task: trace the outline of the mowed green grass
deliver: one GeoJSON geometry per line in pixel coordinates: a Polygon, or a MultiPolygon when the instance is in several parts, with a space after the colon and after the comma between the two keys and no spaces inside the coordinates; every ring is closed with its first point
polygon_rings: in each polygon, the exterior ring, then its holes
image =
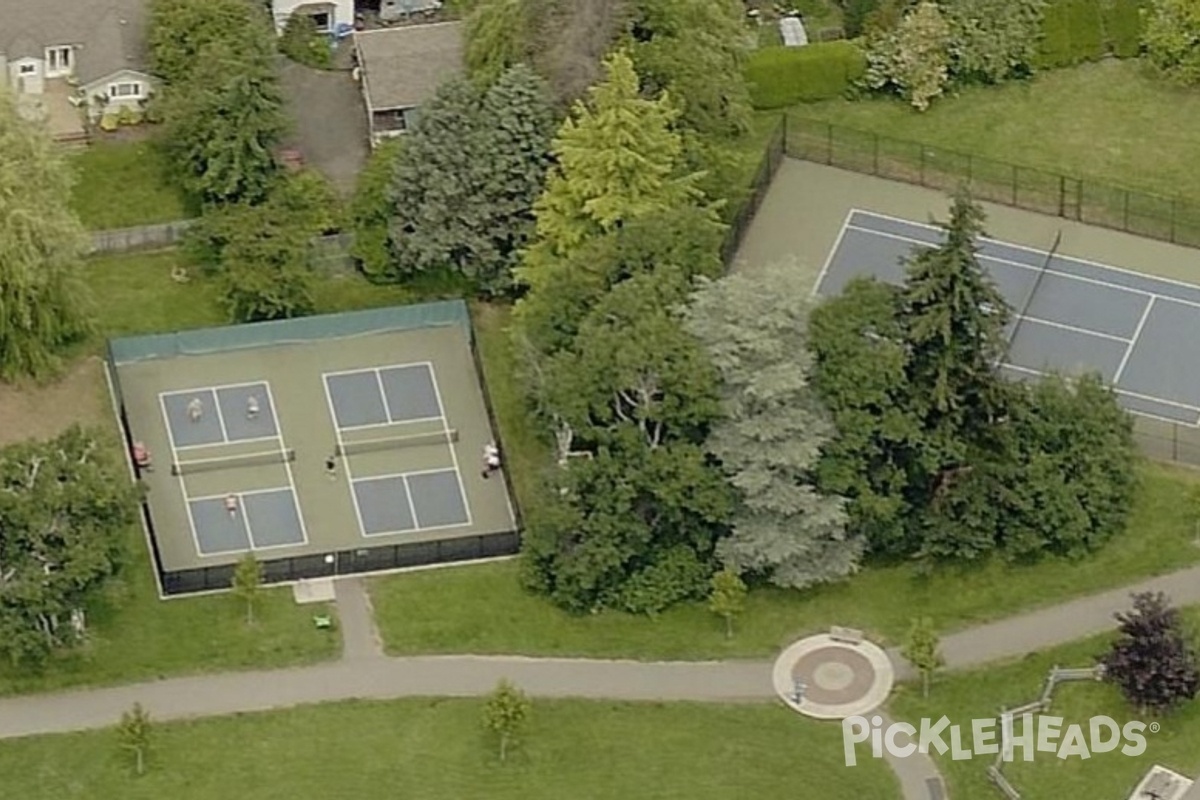
{"type": "Polygon", "coordinates": [[[1027,82],[1016,82],[997,87],[972,87],[936,101],[927,113],[920,113],[898,100],[882,98],[851,101],[839,100],[795,107],[794,114],[904,139],[1078,177],[1090,178],[1166,195],[1200,199],[1200,171],[1194,168],[1200,148],[1200,92],[1176,87],[1148,73],[1141,62],[1114,60],[1046,72],[1027,82]]]}
{"type": "MultiPolygon", "coordinates": [[[[1147,734],[1147,750],[1141,757],[1129,757],[1118,752],[1092,754],[1090,759],[1071,758],[1060,761],[1054,753],[1037,752],[1032,763],[1017,760],[1004,766],[1004,773],[1027,800],[1059,800],[1063,798],[1126,798],[1153,764],[1161,764],[1189,776],[1200,775],[1200,701],[1194,701],[1175,713],[1159,719],[1161,731],[1147,734]]],[[[918,725],[921,718],[939,719],[942,715],[963,726],[964,747],[970,748],[970,719],[995,718],[999,708],[1017,706],[1036,699],[1051,667],[1090,667],[1111,643],[1113,635],[1103,635],[1040,653],[1012,663],[937,677],[926,701],[917,685],[900,686],[889,703],[895,717],[918,725]]],[[[1055,693],[1050,715],[1064,717],[1063,731],[1071,724],[1081,724],[1086,741],[1091,716],[1109,715],[1120,725],[1132,720],[1155,721],[1130,707],[1116,688],[1107,683],[1081,682],[1061,685],[1055,693]]],[[[935,759],[948,780],[951,797],[984,798],[998,796],[983,772],[992,760],[991,755],[955,761],[948,755],[935,759]]],[[[1186,614],[1191,625],[1200,622],[1200,609],[1192,609],[1186,614]]],[[[860,758],[869,751],[859,748],[860,758]]]]}
{"type": "Polygon", "coordinates": [[[899,644],[914,616],[928,615],[943,633],[1179,569],[1200,560],[1186,498],[1200,480],[1195,472],[1148,464],[1140,467],[1141,485],[1128,529],[1093,557],[1077,563],[1053,559],[1025,567],[994,562],[977,568],[943,569],[923,577],[910,565],[873,567],[842,583],[802,592],[767,589],[751,591],[745,613],[735,622],[736,636],[726,639],[723,624],[701,602],[677,606],[653,619],[617,613],[572,616],[519,588],[519,561],[509,561],[374,578],[370,584],[378,624],[390,653],[509,653],[657,659],[702,659],[722,657],[768,657],[798,636],[834,625],[850,625],[885,644],[899,644]]]}
{"type": "Polygon", "coordinates": [[[319,798],[454,800],[485,798],[492,800],[612,800],[616,798],[667,800],[809,797],[815,789],[823,800],[892,800],[900,795],[894,779],[880,760],[845,768],[839,726],[805,720],[777,705],[707,706],[688,704],[630,704],[580,701],[534,701],[529,728],[504,764],[499,761],[494,740],[482,730],[480,700],[420,700],[379,703],[346,703],[169,725],[156,729],[147,774],[134,778],[127,753],[120,753],[112,730],[0,742],[0,774],[5,775],[5,796],[27,800],[159,800],[222,800],[229,797],[280,800],[319,798]]]}
{"type": "Polygon", "coordinates": [[[76,174],[70,205],[88,230],[124,228],[172,221],[197,215],[199,211],[194,200],[188,197],[171,176],[168,158],[157,143],[151,140],[126,142],[98,142],[68,158],[76,174]]]}

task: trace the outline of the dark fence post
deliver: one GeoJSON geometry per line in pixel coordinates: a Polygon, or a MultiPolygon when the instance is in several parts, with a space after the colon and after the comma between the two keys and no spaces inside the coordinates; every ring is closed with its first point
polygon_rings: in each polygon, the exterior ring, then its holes
{"type": "Polygon", "coordinates": [[[879,174],[879,136],[876,132],[872,134],[873,146],[873,170],[872,174],[876,176],[879,174]]]}
{"type": "Polygon", "coordinates": [[[1018,167],[1014,164],[1011,169],[1012,173],[1011,196],[1011,203],[1013,206],[1017,206],[1017,193],[1018,171],[1018,167]]]}
{"type": "Polygon", "coordinates": [[[1076,213],[1075,218],[1079,221],[1083,221],[1083,179],[1076,179],[1076,213]]]}
{"type": "Polygon", "coordinates": [[[1066,203],[1066,179],[1064,175],[1059,175],[1059,210],[1058,215],[1061,217],[1065,217],[1066,203]]]}
{"type": "Polygon", "coordinates": [[[782,116],[782,149],[785,153],[787,151],[788,131],[788,120],[789,116],[787,112],[784,112],[782,116]]]}
{"type": "Polygon", "coordinates": [[[1173,244],[1176,240],[1177,200],[1174,196],[1171,200],[1170,223],[1170,228],[1169,239],[1173,244]]]}
{"type": "Polygon", "coordinates": [[[1123,198],[1123,225],[1122,229],[1127,232],[1129,231],[1129,190],[1122,190],[1123,198]]]}
{"type": "Polygon", "coordinates": [[[920,159],[919,178],[920,185],[925,186],[926,154],[926,150],[925,146],[919,144],[920,159]]]}
{"type": "Polygon", "coordinates": [[[833,127],[832,123],[826,123],[827,129],[827,165],[833,165],[833,127]]]}

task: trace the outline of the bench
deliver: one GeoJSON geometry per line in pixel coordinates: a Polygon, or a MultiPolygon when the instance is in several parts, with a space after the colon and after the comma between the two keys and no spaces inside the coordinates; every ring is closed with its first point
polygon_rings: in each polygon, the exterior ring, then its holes
{"type": "Polygon", "coordinates": [[[864,639],[864,635],[862,631],[850,628],[838,626],[833,626],[830,630],[830,638],[838,642],[854,645],[858,645],[862,643],[864,639]]]}

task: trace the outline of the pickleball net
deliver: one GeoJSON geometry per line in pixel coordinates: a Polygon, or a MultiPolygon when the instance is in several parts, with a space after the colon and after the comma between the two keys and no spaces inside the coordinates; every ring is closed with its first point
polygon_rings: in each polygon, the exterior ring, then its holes
{"type": "Polygon", "coordinates": [[[454,443],[458,441],[458,429],[450,429],[442,431],[338,443],[337,452],[339,456],[345,456],[411,447],[454,443]]]}
{"type": "Polygon", "coordinates": [[[172,476],[182,476],[204,472],[243,467],[249,467],[276,464],[284,464],[295,460],[296,456],[294,449],[286,449],[229,456],[220,458],[198,459],[187,461],[174,462],[171,467],[172,476]]]}

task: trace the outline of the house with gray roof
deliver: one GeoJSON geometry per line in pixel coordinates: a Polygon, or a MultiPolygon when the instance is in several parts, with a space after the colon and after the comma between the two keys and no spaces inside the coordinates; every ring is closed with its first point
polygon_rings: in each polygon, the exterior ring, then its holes
{"type": "Polygon", "coordinates": [[[372,145],[410,130],[416,121],[420,106],[433,97],[439,85],[464,73],[464,38],[462,22],[442,22],[354,32],[356,71],[366,105],[372,145]]]}
{"type": "Polygon", "coordinates": [[[53,134],[68,135],[72,117],[82,133],[82,116],[94,121],[127,107],[137,112],[154,91],[155,80],[147,70],[145,32],[147,0],[0,0],[0,73],[23,107],[39,108],[50,121],[53,134]]]}

